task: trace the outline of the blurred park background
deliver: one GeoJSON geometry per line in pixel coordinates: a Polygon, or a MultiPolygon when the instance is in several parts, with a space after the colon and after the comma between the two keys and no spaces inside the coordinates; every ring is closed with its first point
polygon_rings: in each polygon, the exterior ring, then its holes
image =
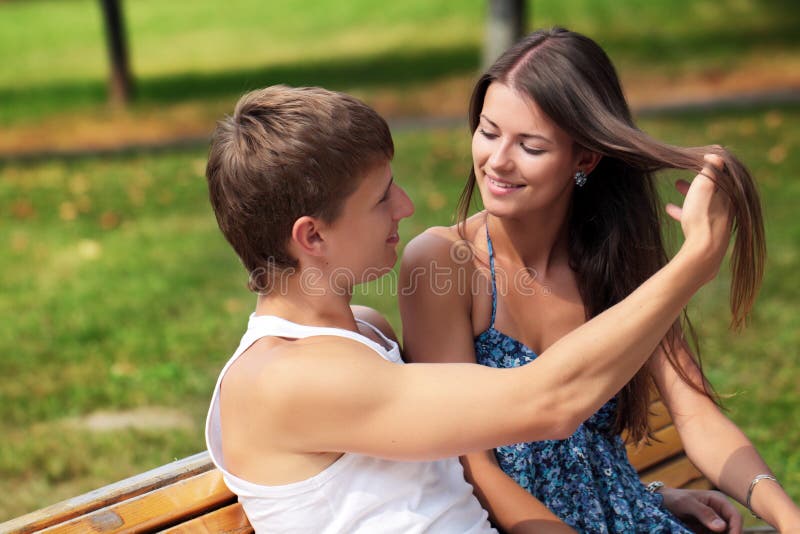
{"type": "MultiPolygon", "coordinates": [[[[318,85],[355,93],[391,119],[396,138],[395,177],[417,203],[417,214],[400,228],[403,243],[430,225],[451,223],[455,200],[471,163],[465,113],[469,93],[480,69],[487,11],[486,0],[405,0],[401,2],[338,0],[267,2],[258,0],[128,1],[122,3],[135,95],[128,105],[110,104],[107,90],[108,62],[99,0],[0,0],[0,403],[0,521],[203,450],[203,421],[216,374],[237,344],[255,300],[245,289],[246,275],[218,231],[207,201],[204,177],[206,141],[216,119],[229,112],[243,91],[271,84],[318,85]]],[[[690,310],[701,335],[705,367],[734,419],[751,437],[795,500],[800,500],[800,224],[800,104],[800,3],[790,0],[528,0],[527,28],[559,24],[587,34],[603,45],[616,64],[643,129],[684,146],[721,142],[738,153],[757,176],[765,207],[769,255],[764,286],[748,328],[740,334],[728,331],[726,274],[700,294],[690,310]]],[[[359,291],[355,300],[379,308],[401,330],[390,278],[359,291]]]]}

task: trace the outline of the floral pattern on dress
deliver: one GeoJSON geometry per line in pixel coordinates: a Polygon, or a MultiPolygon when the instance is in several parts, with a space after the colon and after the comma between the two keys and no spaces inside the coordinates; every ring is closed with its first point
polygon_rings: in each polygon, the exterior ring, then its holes
{"type": "MultiPolygon", "coordinates": [[[[603,406],[577,429],[568,439],[516,444],[497,448],[496,455],[501,468],[521,486],[540,500],[563,521],[578,531],[586,533],[691,533],[664,506],[660,494],[647,492],[627,456],[623,440],[612,431],[617,401],[615,397],[603,406]]],[[[478,363],[486,366],[500,368],[518,367],[534,360],[537,355],[522,343],[491,327],[475,339],[475,350],[478,363]]]]}

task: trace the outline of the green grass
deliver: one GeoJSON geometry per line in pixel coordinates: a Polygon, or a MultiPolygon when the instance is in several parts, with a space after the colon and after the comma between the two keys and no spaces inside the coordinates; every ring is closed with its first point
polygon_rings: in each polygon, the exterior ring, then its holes
{"type": "MultiPolygon", "coordinates": [[[[150,0],[124,2],[132,65],[137,81],[138,106],[199,99],[231,98],[253,88],[275,83],[318,85],[347,89],[359,86],[420,83],[432,77],[472,71],[477,64],[481,6],[480,0],[465,2],[416,0],[385,5],[365,0],[265,3],[255,0],[234,0],[222,3],[209,0],[187,3],[167,3],[150,0]]],[[[12,2],[0,5],[0,123],[14,123],[50,113],[88,109],[103,105],[107,64],[99,6],[95,0],[41,0],[34,2],[12,2]]]]}
{"type": "MultiPolygon", "coordinates": [[[[206,198],[203,150],[134,155],[108,159],[83,159],[0,166],[0,275],[4,283],[0,299],[0,377],[0,494],[13,497],[0,500],[0,518],[11,517],[201,450],[203,418],[216,374],[237,343],[255,299],[245,290],[245,273],[218,232],[206,198]],[[79,422],[96,411],[125,411],[144,407],[177,411],[191,420],[191,426],[172,429],[90,431],[79,422]]],[[[736,149],[756,172],[764,198],[770,256],[764,288],[748,330],[735,336],[727,331],[725,275],[702,292],[692,309],[704,343],[704,357],[709,376],[721,392],[734,395],[727,401],[731,416],[747,431],[795,499],[800,500],[800,392],[798,388],[800,321],[796,305],[800,296],[800,225],[796,217],[800,188],[793,175],[800,166],[800,108],[649,119],[642,126],[673,142],[700,144],[716,139],[736,149]]],[[[463,128],[398,133],[395,175],[416,202],[416,215],[400,227],[403,243],[430,225],[450,223],[456,197],[469,165],[469,141],[463,128]]],[[[357,290],[355,299],[382,310],[400,330],[391,279],[357,290]]]]}
{"type": "MultiPolygon", "coordinates": [[[[245,90],[278,82],[300,85],[318,85],[345,90],[373,91],[377,88],[419,86],[450,76],[468,76],[479,68],[480,49],[484,32],[485,4],[484,0],[411,0],[387,4],[365,0],[263,3],[257,0],[201,1],[176,3],[141,0],[123,2],[138,95],[135,109],[186,101],[204,103],[230,100],[245,90]]],[[[531,0],[529,28],[560,24],[588,34],[605,46],[623,72],[723,72],[756,55],[797,54],[800,48],[795,29],[800,25],[800,7],[790,0],[731,0],[722,3],[709,0],[622,0],[611,2],[588,0],[531,0]]],[[[104,108],[107,62],[99,4],[93,0],[39,0],[0,2],[0,124],[15,124],[62,112],[95,112],[104,108]]]]}
{"type": "Polygon", "coordinates": [[[534,10],[532,21],[537,27],[558,24],[567,25],[596,39],[617,62],[635,61],[645,63],[656,60],[659,68],[709,65],[718,61],[731,62],[744,52],[775,50],[797,50],[799,43],[793,30],[800,14],[797,4],[788,0],[729,0],[722,2],[703,0],[674,1],[666,0],[626,0],[622,2],[598,2],[591,0],[574,0],[567,2],[550,0],[530,2],[534,10]]]}

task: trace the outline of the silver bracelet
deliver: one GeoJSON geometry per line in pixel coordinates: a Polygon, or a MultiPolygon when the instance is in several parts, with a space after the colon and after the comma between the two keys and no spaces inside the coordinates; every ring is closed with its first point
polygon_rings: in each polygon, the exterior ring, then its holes
{"type": "Polygon", "coordinates": [[[657,491],[665,486],[664,482],[660,481],[652,481],[645,487],[646,491],[650,493],[654,493],[659,492],[657,491]]]}
{"type": "Polygon", "coordinates": [[[754,477],[750,483],[747,493],[746,498],[746,507],[755,518],[761,519],[753,510],[751,506],[751,500],[753,491],[756,485],[762,480],[772,480],[780,485],[776,478],[772,475],[768,474],[759,474],[754,477]]]}

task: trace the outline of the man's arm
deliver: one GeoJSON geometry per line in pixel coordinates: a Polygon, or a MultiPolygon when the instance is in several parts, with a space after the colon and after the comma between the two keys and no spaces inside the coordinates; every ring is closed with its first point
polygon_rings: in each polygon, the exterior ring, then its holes
{"type": "Polygon", "coordinates": [[[288,431],[280,439],[296,451],[348,451],[399,459],[424,459],[448,457],[510,443],[565,438],[627,382],[658,344],[695,291],[716,274],[729,240],[728,204],[709,179],[699,175],[688,191],[680,219],[687,239],[675,258],[623,301],[615,305],[552,345],[530,364],[517,369],[493,369],[471,364],[413,364],[397,366],[376,357],[369,348],[350,340],[318,340],[319,346],[306,345],[304,352],[275,360],[269,379],[274,407],[287,415],[279,423],[288,431]]]}

